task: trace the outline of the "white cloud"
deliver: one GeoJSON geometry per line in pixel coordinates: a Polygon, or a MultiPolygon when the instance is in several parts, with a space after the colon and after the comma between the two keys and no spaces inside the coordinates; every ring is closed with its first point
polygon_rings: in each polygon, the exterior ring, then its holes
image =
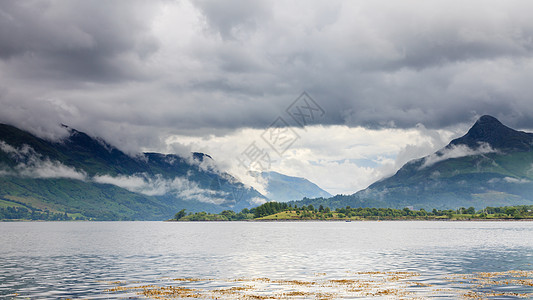
{"type": "Polygon", "coordinates": [[[0,150],[6,153],[16,160],[18,163],[12,170],[3,170],[0,175],[7,175],[28,177],[35,178],[67,178],[81,180],[86,180],[87,174],[83,171],[79,171],[72,167],[63,165],[61,162],[53,161],[48,158],[43,158],[41,154],[36,153],[34,149],[27,145],[24,145],[19,148],[14,147],[0,140],[0,150]]]}
{"type": "Polygon", "coordinates": [[[30,164],[20,164],[15,167],[15,170],[18,171],[18,175],[26,177],[39,178],[66,178],[80,180],[86,180],[87,176],[85,172],[76,170],[75,168],[63,165],[62,163],[55,161],[46,160],[35,161],[30,164]]]}
{"type": "Polygon", "coordinates": [[[436,163],[447,159],[454,158],[477,155],[482,154],[492,153],[496,152],[489,144],[485,143],[481,143],[477,149],[472,149],[466,145],[456,145],[441,150],[424,158],[424,162],[420,168],[425,168],[430,166],[436,163]]]}
{"type": "Polygon", "coordinates": [[[254,197],[249,200],[249,203],[255,206],[258,206],[263,204],[267,202],[267,200],[263,198],[255,197],[254,197]]]}
{"type": "Polygon", "coordinates": [[[225,192],[221,191],[216,191],[208,189],[203,189],[195,182],[183,177],[175,177],[170,183],[170,192],[174,193],[178,197],[183,198],[187,200],[196,200],[202,202],[217,204],[220,204],[228,200],[225,197],[229,195],[225,192]]]}
{"type": "Polygon", "coordinates": [[[508,183],[514,183],[521,184],[530,183],[531,181],[527,179],[523,178],[518,178],[506,177],[502,179],[508,183]]]}
{"type": "Polygon", "coordinates": [[[10,145],[5,143],[4,141],[0,141],[0,150],[1,150],[6,153],[11,154],[18,154],[18,152],[15,148],[10,145]]]}
{"type": "Polygon", "coordinates": [[[489,180],[488,179],[488,183],[493,184],[504,182],[506,183],[521,184],[531,183],[531,180],[529,180],[525,178],[503,177],[505,178],[493,178],[489,180]]]}
{"type": "Polygon", "coordinates": [[[119,175],[115,176],[105,175],[99,175],[92,178],[96,183],[109,184],[124,188],[130,191],[140,193],[151,196],[159,196],[168,194],[172,194],[179,198],[186,200],[194,200],[207,203],[220,204],[226,201],[227,192],[217,191],[202,188],[195,182],[183,177],[176,177],[172,179],[166,179],[159,175],[152,177],[146,174],[138,174],[134,175],[119,175]]]}
{"type": "MultiPolygon", "coordinates": [[[[131,175],[133,176],[121,175],[114,176],[108,175],[98,175],[93,177],[93,180],[98,183],[105,184],[109,184],[124,188],[131,191],[136,192],[142,192],[148,195],[157,195],[157,190],[145,177],[137,176],[131,175]]],[[[164,192],[160,194],[161,196],[164,192]]]]}

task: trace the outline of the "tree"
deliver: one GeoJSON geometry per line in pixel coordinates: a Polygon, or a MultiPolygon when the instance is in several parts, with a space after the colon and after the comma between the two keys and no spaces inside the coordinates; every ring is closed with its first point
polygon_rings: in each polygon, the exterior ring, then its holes
{"type": "Polygon", "coordinates": [[[411,215],[411,210],[407,207],[406,206],[403,210],[404,215],[407,216],[411,215]]]}
{"type": "Polygon", "coordinates": [[[187,215],[185,211],[187,210],[185,209],[180,210],[178,213],[175,214],[174,219],[178,221],[179,220],[187,215]]]}
{"type": "Polygon", "coordinates": [[[515,215],[517,211],[518,210],[514,207],[508,207],[506,208],[505,209],[505,214],[506,214],[510,216],[515,215]]]}
{"type": "Polygon", "coordinates": [[[231,220],[236,218],[236,215],[234,211],[230,210],[225,210],[221,212],[220,215],[225,217],[227,220],[231,220]]]}

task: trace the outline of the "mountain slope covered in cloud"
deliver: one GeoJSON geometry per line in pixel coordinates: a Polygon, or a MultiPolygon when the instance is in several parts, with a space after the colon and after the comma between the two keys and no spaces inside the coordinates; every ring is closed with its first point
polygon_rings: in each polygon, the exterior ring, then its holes
{"type": "Polygon", "coordinates": [[[533,204],[533,134],[514,130],[504,125],[495,118],[487,115],[481,117],[464,136],[450,142],[447,146],[433,154],[408,162],[394,175],[372,184],[368,188],[351,195],[340,195],[327,199],[316,199],[301,201],[301,205],[306,204],[324,204],[336,207],[349,205],[353,207],[383,207],[402,208],[408,206],[427,209],[445,209],[474,206],[479,209],[488,206],[498,206],[528,204],[533,204]]]}
{"type": "Polygon", "coordinates": [[[0,125],[0,196],[4,201],[22,204],[30,208],[59,212],[76,213],[89,218],[110,220],[129,219],[161,219],[171,217],[176,211],[185,208],[191,211],[205,210],[211,212],[219,212],[224,209],[239,210],[255,206],[266,201],[265,197],[252,188],[247,187],[228,174],[218,170],[210,156],[199,153],[193,153],[188,157],[155,153],[142,153],[135,157],[130,156],[101,140],[93,138],[82,132],[69,128],[69,136],[59,141],[48,141],[8,125],[0,125]]]}

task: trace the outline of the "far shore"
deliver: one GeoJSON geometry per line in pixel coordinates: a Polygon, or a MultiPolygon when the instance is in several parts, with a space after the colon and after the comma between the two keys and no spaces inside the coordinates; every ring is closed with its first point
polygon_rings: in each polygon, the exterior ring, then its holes
{"type": "Polygon", "coordinates": [[[345,223],[354,222],[385,222],[389,221],[396,222],[413,222],[411,221],[419,222],[423,221],[428,222],[491,222],[508,222],[533,221],[533,219],[529,218],[525,218],[523,219],[394,219],[372,220],[368,219],[354,220],[344,220],[340,219],[330,220],[308,219],[307,220],[287,219],[262,219],[240,220],[206,220],[192,221],[188,220],[182,221],[172,220],[166,220],[163,222],[179,222],[184,223],[207,222],[347,222],[345,223]]]}
{"type": "MultiPolygon", "coordinates": [[[[426,219],[394,219],[372,220],[368,219],[352,220],[346,220],[338,219],[330,220],[308,219],[299,220],[295,219],[260,219],[238,220],[207,220],[191,221],[189,220],[179,221],[172,219],[160,221],[163,222],[179,222],[184,223],[207,222],[347,222],[345,223],[354,222],[385,222],[389,221],[396,222],[413,222],[411,221],[419,222],[423,221],[436,222],[508,222],[533,221],[532,217],[522,219],[426,219]]],[[[72,220],[54,221],[38,220],[16,219],[2,219],[0,222],[10,223],[15,222],[32,222],[41,223],[64,222],[158,222],[158,220],[108,220],[104,221],[100,220],[72,220]]]]}

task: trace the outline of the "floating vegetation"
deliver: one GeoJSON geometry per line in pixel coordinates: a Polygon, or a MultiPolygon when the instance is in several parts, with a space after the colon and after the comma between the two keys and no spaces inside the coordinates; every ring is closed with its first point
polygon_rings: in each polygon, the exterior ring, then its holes
{"type": "Polygon", "coordinates": [[[424,276],[416,272],[348,272],[344,278],[334,278],[325,273],[315,273],[312,281],[290,279],[286,280],[267,278],[210,279],[194,278],[167,278],[163,281],[166,285],[134,285],[130,282],[117,281],[112,283],[117,285],[105,292],[112,293],[120,293],[133,294],[150,299],[299,299],[334,299],[367,298],[373,297],[401,299],[426,299],[438,296],[467,299],[514,298],[533,298],[533,271],[512,270],[504,272],[483,272],[467,274],[453,274],[432,279],[431,283],[426,282],[424,276]]]}
{"type": "Polygon", "coordinates": [[[210,281],[213,279],[208,279],[192,278],[175,278],[171,280],[175,281],[192,282],[203,282],[210,281]]]}

